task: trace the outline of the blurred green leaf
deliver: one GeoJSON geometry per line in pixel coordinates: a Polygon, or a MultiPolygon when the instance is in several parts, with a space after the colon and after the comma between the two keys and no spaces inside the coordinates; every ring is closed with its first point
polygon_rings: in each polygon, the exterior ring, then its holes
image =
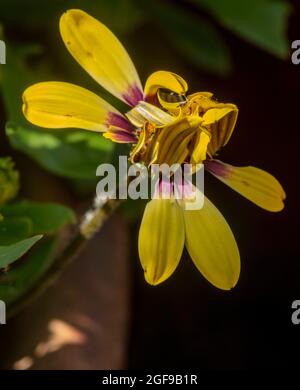
{"type": "Polygon", "coordinates": [[[30,288],[34,284],[36,283],[43,273],[47,270],[51,263],[56,245],[56,237],[48,237],[39,242],[31,251],[26,258],[7,273],[3,273],[0,279],[0,298],[10,305],[30,288]]]}
{"type": "MultiPolygon", "coordinates": [[[[145,16],[142,9],[138,6],[136,1],[132,0],[97,0],[96,2],[93,0],[71,0],[73,4],[74,2],[78,3],[78,7],[89,13],[100,21],[108,26],[115,34],[126,33],[135,29],[144,22],[145,16]]],[[[70,7],[74,9],[74,4],[70,7]]]]}
{"type": "Polygon", "coordinates": [[[13,160],[9,157],[1,157],[0,160],[0,206],[12,200],[17,194],[19,190],[19,172],[15,168],[13,160]]]}
{"type": "Polygon", "coordinates": [[[181,8],[167,3],[158,2],[146,2],[144,7],[149,9],[153,15],[153,21],[158,22],[165,35],[168,36],[173,47],[178,50],[193,64],[210,72],[225,75],[230,71],[231,67],[230,55],[226,45],[217,30],[208,22],[204,18],[197,17],[181,8]]]}
{"type": "Polygon", "coordinates": [[[5,218],[3,222],[5,222],[7,218],[18,218],[27,217],[31,222],[32,226],[32,234],[38,234],[42,233],[47,234],[52,234],[67,224],[71,224],[76,222],[76,218],[74,212],[69,208],[59,204],[25,201],[24,201],[10,205],[7,205],[1,208],[1,213],[5,218]]]}
{"type": "Polygon", "coordinates": [[[5,246],[0,246],[0,268],[4,268],[6,267],[18,259],[26,253],[36,242],[42,238],[42,235],[36,235],[36,236],[29,238],[13,244],[5,246]]]}
{"type": "Polygon", "coordinates": [[[212,13],[223,25],[250,42],[255,44],[260,47],[281,58],[287,58],[289,51],[289,45],[287,37],[287,27],[288,19],[291,9],[290,4],[282,0],[246,0],[242,1],[238,0],[190,0],[195,4],[199,5],[212,13]]]}
{"type": "Polygon", "coordinates": [[[7,42],[7,66],[0,67],[0,83],[3,100],[7,117],[9,120],[13,120],[19,123],[27,123],[22,112],[22,94],[26,87],[35,82],[40,81],[40,77],[46,77],[49,73],[49,65],[44,62],[41,63],[37,66],[29,66],[28,62],[29,58],[42,54],[42,50],[41,46],[34,44],[28,44],[15,48],[7,42]]]}
{"type": "Polygon", "coordinates": [[[13,148],[23,152],[49,171],[60,176],[72,179],[94,179],[96,182],[96,170],[99,164],[110,161],[114,147],[113,143],[101,136],[101,134],[78,131],[64,132],[59,135],[42,130],[38,130],[16,125],[12,123],[8,123],[6,129],[7,135],[13,148]]]}
{"type": "MultiPolygon", "coordinates": [[[[45,23],[45,19],[54,14],[57,10],[63,6],[61,0],[52,0],[42,5],[38,0],[28,0],[24,1],[16,0],[1,0],[1,16],[2,22],[13,23],[19,22],[22,25],[26,26],[33,23],[34,25],[38,24],[45,23]],[[24,17],[25,14],[29,17],[24,17]]],[[[65,0],[64,2],[66,6],[71,5],[72,0],[65,0]]]]}
{"type": "Polygon", "coordinates": [[[10,218],[0,221],[0,246],[6,245],[4,246],[9,245],[17,242],[29,237],[29,236],[33,234],[32,229],[32,223],[30,219],[23,217],[18,218],[10,218]]]}

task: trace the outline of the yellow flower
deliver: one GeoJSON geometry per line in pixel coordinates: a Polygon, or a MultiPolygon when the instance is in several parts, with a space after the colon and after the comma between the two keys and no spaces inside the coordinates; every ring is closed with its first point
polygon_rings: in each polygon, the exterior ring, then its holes
{"type": "MultiPolygon", "coordinates": [[[[61,82],[43,82],[29,87],[23,94],[23,112],[28,120],[38,126],[55,129],[68,128],[79,128],[103,133],[105,137],[114,141],[133,144],[130,158],[133,163],[140,162],[149,167],[154,163],[204,164],[206,169],[226,184],[259,206],[270,211],[280,211],[284,206],[285,193],[278,181],[268,173],[252,166],[238,168],[213,158],[222,146],[227,144],[233,132],[239,111],[234,104],[216,102],[210,92],[201,92],[187,95],[188,86],[184,79],[172,72],[158,71],[149,76],[143,89],[137,72],[127,52],[110,30],[98,21],[81,10],[69,10],[60,19],[60,32],[67,49],[79,64],[104,88],[131,107],[125,116],[95,94],[81,87],[61,82]]],[[[206,197],[202,210],[189,210],[185,207],[188,197],[179,203],[172,195],[170,199],[156,198],[147,203],[139,234],[139,252],[146,279],[150,284],[156,285],[167,279],[174,271],[180,260],[184,244],[199,271],[216,287],[226,290],[231,289],[238,281],[240,270],[239,252],[232,231],[222,215],[206,197]]]]}

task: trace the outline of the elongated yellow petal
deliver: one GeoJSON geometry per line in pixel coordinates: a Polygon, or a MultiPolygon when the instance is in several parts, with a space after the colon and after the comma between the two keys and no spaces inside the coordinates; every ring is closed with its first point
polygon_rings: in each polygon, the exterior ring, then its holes
{"type": "Polygon", "coordinates": [[[209,160],[205,166],[211,173],[223,182],[249,200],[266,210],[274,212],[280,211],[285,207],[283,202],[286,197],[284,190],[276,178],[267,172],[258,168],[252,166],[242,167],[237,167],[224,163],[219,160],[209,160]]]}
{"type": "Polygon", "coordinates": [[[105,26],[97,20],[83,11],[74,9],[68,11],[61,17],[60,24],[60,30],[62,38],[68,50],[75,59],[98,83],[115,96],[129,104],[134,105],[143,98],[142,89],[140,81],[136,70],[128,54],[122,45],[113,33],[105,26]]]}
{"type": "Polygon", "coordinates": [[[146,82],[144,92],[145,97],[149,102],[153,102],[157,92],[160,88],[169,90],[176,93],[180,95],[184,95],[188,89],[188,85],[184,79],[178,75],[174,73],[166,71],[156,71],[149,76],[146,82]]]}
{"type": "Polygon", "coordinates": [[[181,209],[175,201],[171,199],[153,199],[147,204],[142,221],[139,234],[139,239],[138,244],[141,263],[145,273],[145,279],[149,284],[156,285],[167,279],[175,270],[180,260],[184,245],[184,223],[181,209]]]}
{"type": "Polygon", "coordinates": [[[60,82],[44,82],[33,85],[26,89],[23,95],[23,112],[28,121],[38,126],[49,128],[77,128],[95,131],[105,131],[110,124],[125,127],[129,127],[128,123],[116,109],[95,94],[81,87],[72,84],[60,82]]]}
{"type": "Polygon", "coordinates": [[[183,210],[185,223],[186,235],[186,247],[194,263],[198,269],[208,281],[217,287],[224,290],[228,290],[234,287],[238,280],[240,272],[240,258],[237,245],[231,229],[222,215],[212,203],[205,197],[203,208],[199,210],[183,210]]]}

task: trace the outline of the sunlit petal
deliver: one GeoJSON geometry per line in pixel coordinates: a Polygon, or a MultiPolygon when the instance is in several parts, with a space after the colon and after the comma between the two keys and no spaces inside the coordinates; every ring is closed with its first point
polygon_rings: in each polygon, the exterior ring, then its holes
{"type": "Polygon", "coordinates": [[[196,164],[202,163],[206,158],[207,151],[207,147],[209,143],[211,138],[210,134],[204,131],[198,131],[196,135],[192,153],[191,156],[191,163],[196,164]]]}
{"type": "Polygon", "coordinates": [[[214,99],[212,93],[208,92],[198,92],[188,96],[188,101],[190,106],[190,110],[195,114],[195,111],[202,116],[206,125],[211,130],[211,140],[208,146],[208,152],[211,157],[223,146],[227,144],[231,136],[235,126],[238,114],[238,109],[236,105],[229,103],[221,103],[214,99]]]}
{"type": "Polygon", "coordinates": [[[139,252],[140,258],[145,274],[145,278],[147,282],[153,285],[157,285],[167,279],[175,270],[180,260],[184,245],[184,225],[182,212],[176,201],[169,199],[153,199],[147,204],[142,221],[139,234],[139,252]]]}
{"type": "Polygon", "coordinates": [[[139,101],[143,99],[142,88],[137,72],[128,54],[122,45],[112,32],[105,26],[97,20],[83,11],[74,9],[68,11],[61,17],[60,24],[60,29],[61,35],[66,46],[71,54],[75,59],[98,83],[115,96],[124,101],[130,105],[134,105],[139,101]]]}
{"type": "Polygon", "coordinates": [[[205,165],[206,169],[223,182],[249,200],[261,207],[269,211],[277,212],[284,208],[284,204],[283,202],[286,196],[282,187],[275,177],[263,170],[252,166],[242,167],[237,167],[224,163],[219,160],[209,160],[205,165]]]}
{"type": "Polygon", "coordinates": [[[165,163],[171,165],[175,163],[183,163],[190,152],[189,145],[193,137],[197,137],[197,133],[201,131],[199,128],[202,122],[201,118],[194,116],[180,118],[168,125],[163,127],[159,132],[156,132],[155,139],[155,150],[157,157],[156,163],[160,164],[165,163]]]}
{"type": "Polygon", "coordinates": [[[110,124],[121,126],[130,129],[128,122],[116,109],[95,94],[81,87],[72,84],[60,82],[44,82],[33,85],[26,89],[23,95],[23,112],[28,121],[38,126],[49,128],[77,128],[95,131],[106,131],[110,124]]]}
{"type": "Polygon", "coordinates": [[[234,287],[238,280],[240,272],[240,258],[238,248],[231,229],[222,215],[212,203],[205,197],[203,208],[199,210],[183,210],[186,233],[186,246],[191,257],[195,265],[207,280],[215,286],[221,289],[228,290],[234,287]]]}
{"type": "Polygon", "coordinates": [[[208,153],[212,156],[223,146],[227,144],[233,132],[237,119],[238,114],[238,110],[236,106],[232,104],[221,104],[220,102],[220,107],[216,108],[209,109],[204,115],[204,120],[207,125],[210,125],[211,133],[211,140],[208,146],[208,153]]]}
{"type": "Polygon", "coordinates": [[[226,107],[222,108],[216,108],[208,110],[203,116],[203,125],[209,126],[219,121],[233,111],[233,109],[229,107],[226,107]]]}
{"type": "Polygon", "coordinates": [[[168,124],[174,121],[175,119],[174,117],[156,106],[146,102],[140,102],[128,112],[127,111],[126,115],[129,120],[135,127],[140,128],[147,122],[153,123],[155,125],[160,126],[168,124]]]}
{"type": "MultiPolygon", "coordinates": [[[[145,99],[150,102],[153,103],[155,100],[157,92],[160,88],[169,90],[176,93],[180,95],[184,95],[188,90],[188,86],[186,82],[183,78],[176,74],[171,72],[165,71],[156,71],[149,76],[146,82],[144,91],[145,99]]],[[[167,103],[165,108],[170,108],[167,103]]]]}

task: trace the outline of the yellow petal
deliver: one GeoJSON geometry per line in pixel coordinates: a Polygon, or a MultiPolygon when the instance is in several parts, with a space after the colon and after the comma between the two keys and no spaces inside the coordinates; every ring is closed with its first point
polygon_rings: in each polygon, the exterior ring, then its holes
{"type": "Polygon", "coordinates": [[[145,279],[149,284],[156,285],[167,279],[175,270],[180,260],[184,245],[184,224],[181,210],[177,203],[172,199],[153,199],[147,204],[142,221],[139,234],[139,239],[138,243],[140,260],[145,273],[145,279]]]}
{"type": "Polygon", "coordinates": [[[284,207],[283,201],[286,197],[284,190],[276,178],[267,172],[258,168],[252,166],[242,167],[237,167],[224,163],[219,160],[210,160],[205,165],[206,169],[223,182],[249,200],[266,210],[274,212],[281,211],[284,207]]]}
{"type": "Polygon", "coordinates": [[[203,116],[203,125],[209,126],[219,121],[233,111],[233,108],[229,107],[225,107],[221,108],[217,108],[209,109],[203,116]]]}
{"type": "Polygon", "coordinates": [[[235,126],[237,119],[238,114],[238,110],[236,106],[232,104],[223,104],[223,107],[209,109],[204,115],[203,117],[205,124],[209,126],[211,131],[211,140],[208,146],[208,153],[212,156],[223,146],[227,144],[231,136],[235,126]]]}
{"type": "Polygon", "coordinates": [[[108,131],[103,134],[104,137],[113,141],[113,142],[120,143],[137,143],[137,139],[136,135],[132,132],[126,130],[115,126],[110,126],[108,130],[108,131]]]}
{"type": "MultiPolygon", "coordinates": [[[[205,91],[206,92],[197,92],[193,94],[188,95],[188,98],[189,100],[200,99],[198,98],[202,99],[204,98],[206,100],[214,103],[218,103],[217,102],[212,100],[213,94],[213,93],[205,91]]],[[[212,105],[215,106],[215,105],[216,104],[212,105]]]]}
{"type": "Polygon", "coordinates": [[[135,127],[140,128],[147,122],[149,122],[157,126],[161,126],[172,122],[176,119],[174,117],[156,106],[146,102],[140,102],[128,112],[127,111],[126,116],[129,120],[135,127]]]}
{"type": "Polygon", "coordinates": [[[148,141],[148,140],[151,135],[151,134],[148,129],[149,125],[149,124],[146,123],[141,130],[138,139],[137,143],[130,153],[130,159],[132,163],[133,164],[138,163],[141,157],[147,152],[147,147],[146,149],[145,145],[148,141]]]}
{"type": "Polygon", "coordinates": [[[189,153],[189,144],[191,140],[196,134],[196,133],[201,131],[200,126],[202,122],[202,118],[192,115],[187,117],[179,118],[174,121],[169,125],[164,126],[163,128],[156,132],[153,142],[156,147],[155,151],[157,158],[156,163],[161,164],[166,163],[170,165],[177,163],[182,164],[189,153]]]}
{"type": "Polygon", "coordinates": [[[212,203],[205,197],[203,208],[199,210],[183,210],[185,223],[186,235],[186,247],[194,263],[198,269],[208,281],[217,287],[224,290],[228,290],[234,287],[238,280],[240,272],[240,258],[237,245],[231,229],[222,215],[212,203]]]}
{"type": "MultiPolygon", "coordinates": [[[[176,93],[180,95],[184,95],[188,89],[188,86],[184,79],[178,75],[174,73],[166,71],[156,71],[149,76],[146,82],[144,92],[145,97],[147,101],[151,102],[155,99],[157,92],[160,88],[166,89],[176,93]]],[[[167,106],[163,108],[168,108],[167,106]]]]}
{"type": "Polygon", "coordinates": [[[81,87],[72,84],[60,82],[44,82],[33,85],[26,89],[23,95],[23,112],[28,121],[38,126],[48,128],[77,128],[95,131],[105,131],[110,124],[120,126],[129,127],[128,123],[117,110],[95,94],[81,87]]]}
{"type": "Polygon", "coordinates": [[[193,164],[197,164],[201,163],[206,159],[207,147],[207,146],[210,141],[210,135],[203,130],[197,132],[196,139],[194,144],[192,153],[191,158],[191,163],[193,164]]]}
{"type": "Polygon", "coordinates": [[[188,96],[188,101],[191,106],[197,107],[198,112],[204,119],[211,132],[211,140],[208,146],[208,152],[212,157],[222,146],[226,145],[230,138],[234,129],[236,122],[238,113],[238,109],[236,105],[229,103],[220,103],[212,98],[212,94],[208,92],[199,92],[188,96]]]}
{"type": "Polygon", "coordinates": [[[129,104],[134,105],[143,98],[142,89],[140,81],[136,70],[128,54],[122,45],[112,32],[105,26],[97,20],[83,11],[74,9],[68,11],[62,15],[60,22],[60,30],[62,38],[68,50],[75,59],[98,83],[115,96],[129,104]]]}

